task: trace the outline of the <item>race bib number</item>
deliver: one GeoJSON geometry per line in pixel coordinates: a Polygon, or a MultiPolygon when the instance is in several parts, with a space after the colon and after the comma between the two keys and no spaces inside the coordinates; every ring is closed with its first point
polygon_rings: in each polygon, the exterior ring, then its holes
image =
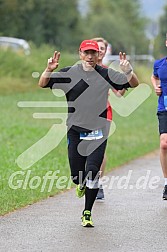
{"type": "Polygon", "coordinates": [[[164,96],[164,102],[165,110],[167,110],[167,96],[164,96]]]}
{"type": "Polygon", "coordinates": [[[94,140],[101,139],[103,137],[103,133],[101,129],[97,130],[95,130],[89,133],[84,133],[86,132],[80,133],[80,139],[87,140],[94,140]]]}

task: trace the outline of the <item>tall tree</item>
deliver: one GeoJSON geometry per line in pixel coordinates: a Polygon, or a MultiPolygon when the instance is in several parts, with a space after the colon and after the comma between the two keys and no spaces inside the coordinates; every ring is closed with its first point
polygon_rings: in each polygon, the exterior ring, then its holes
{"type": "Polygon", "coordinates": [[[165,45],[167,30],[167,5],[165,5],[164,8],[164,14],[160,17],[159,22],[159,34],[157,38],[158,44],[156,54],[156,56],[160,55],[161,56],[167,55],[167,47],[165,45]]]}
{"type": "Polygon", "coordinates": [[[78,0],[69,0],[71,1],[63,0],[29,0],[25,1],[21,0],[0,0],[0,14],[1,18],[0,27],[0,35],[21,37],[28,40],[32,40],[34,42],[38,45],[42,43],[50,43],[54,44],[60,48],[66,48],[74,46],[80,41],[80,37],[79,30],[82,30],[82,26],[80,24],[80,15],[78,9],[78,0]]]}
{"type": "Polygon", "coordinates": [[[90,0],[90,10],[88,14],[86,22],[87,22],[87,27],[89,27],[89,32],[90,36],[102,36],[108,40],[112,45],[116,54],[121,50],[125,50],[127,53],[131,53],[131,51],[134,47],[136,53],[145,53],[147,49],[147,42],[144,30],[146,20],[141,16],[140,0],[133,1],[135,0],[125,0],[127,1],[121,0],[114,1],[108,0],[90,0]]]}

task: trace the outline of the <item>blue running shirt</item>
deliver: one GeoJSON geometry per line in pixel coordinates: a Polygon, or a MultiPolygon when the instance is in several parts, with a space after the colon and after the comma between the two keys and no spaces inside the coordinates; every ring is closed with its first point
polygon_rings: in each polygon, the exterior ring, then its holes
{"type": "Polygon", "coordinates": [[[159,95],[158,104],[158,111],[167,111],[167,57],[160,59],[155,61],[154,66],[154,70],[153,75],[158,78],[160,79],[160,83],[162,91],[162,93],[160,97],[159,95]]]}

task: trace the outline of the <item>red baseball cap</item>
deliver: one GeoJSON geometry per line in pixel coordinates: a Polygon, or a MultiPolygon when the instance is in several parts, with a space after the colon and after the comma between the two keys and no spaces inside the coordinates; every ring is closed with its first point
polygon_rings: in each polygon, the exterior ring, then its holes
{"type": "Polygon", "coordinates": [[[79,48],[81,51],[92,50],[99,51],[99,47],[97,42],[92,40],[85,40],[83,41],[82,41],[79,48]]]}

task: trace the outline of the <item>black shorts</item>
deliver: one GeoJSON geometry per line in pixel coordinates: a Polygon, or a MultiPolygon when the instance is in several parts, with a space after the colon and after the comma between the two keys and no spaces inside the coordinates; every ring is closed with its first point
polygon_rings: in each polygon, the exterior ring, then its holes
{"type": "Polygon", "coordinates": [[[167,133],[167,111],[160,111],[162,112],[157,112],[157,114],[159,122],[159,131],[160,135],[164,133],[167,133]]]}
{"type": "Polygon", "coordinates": [[[75,130],[71,128],[72,129],[68,130],[67,136],[68,142],[68,155],[71,172],[71,175],[74,183],[78,184],[82,184],[85,179],[85,178],[90,171],[92,174],[92,179],[96,179],[95,178],[99,171],[103,160],[106,147],[107,143],[106,135],[108,131],[106,130],[103,131],[104,138],[101,139],[88,141],[89,140],[81,140],[80,137],[80,133],[75,130]],[[85,153],[90,150],[91,150],[95,143],[97,143],[97,147],[92,151],[88,154],[85,153]],[[81,150],[86,152],[82,155],[79,150],[79,145],[82,143],[83,144],[81,150]]]}

